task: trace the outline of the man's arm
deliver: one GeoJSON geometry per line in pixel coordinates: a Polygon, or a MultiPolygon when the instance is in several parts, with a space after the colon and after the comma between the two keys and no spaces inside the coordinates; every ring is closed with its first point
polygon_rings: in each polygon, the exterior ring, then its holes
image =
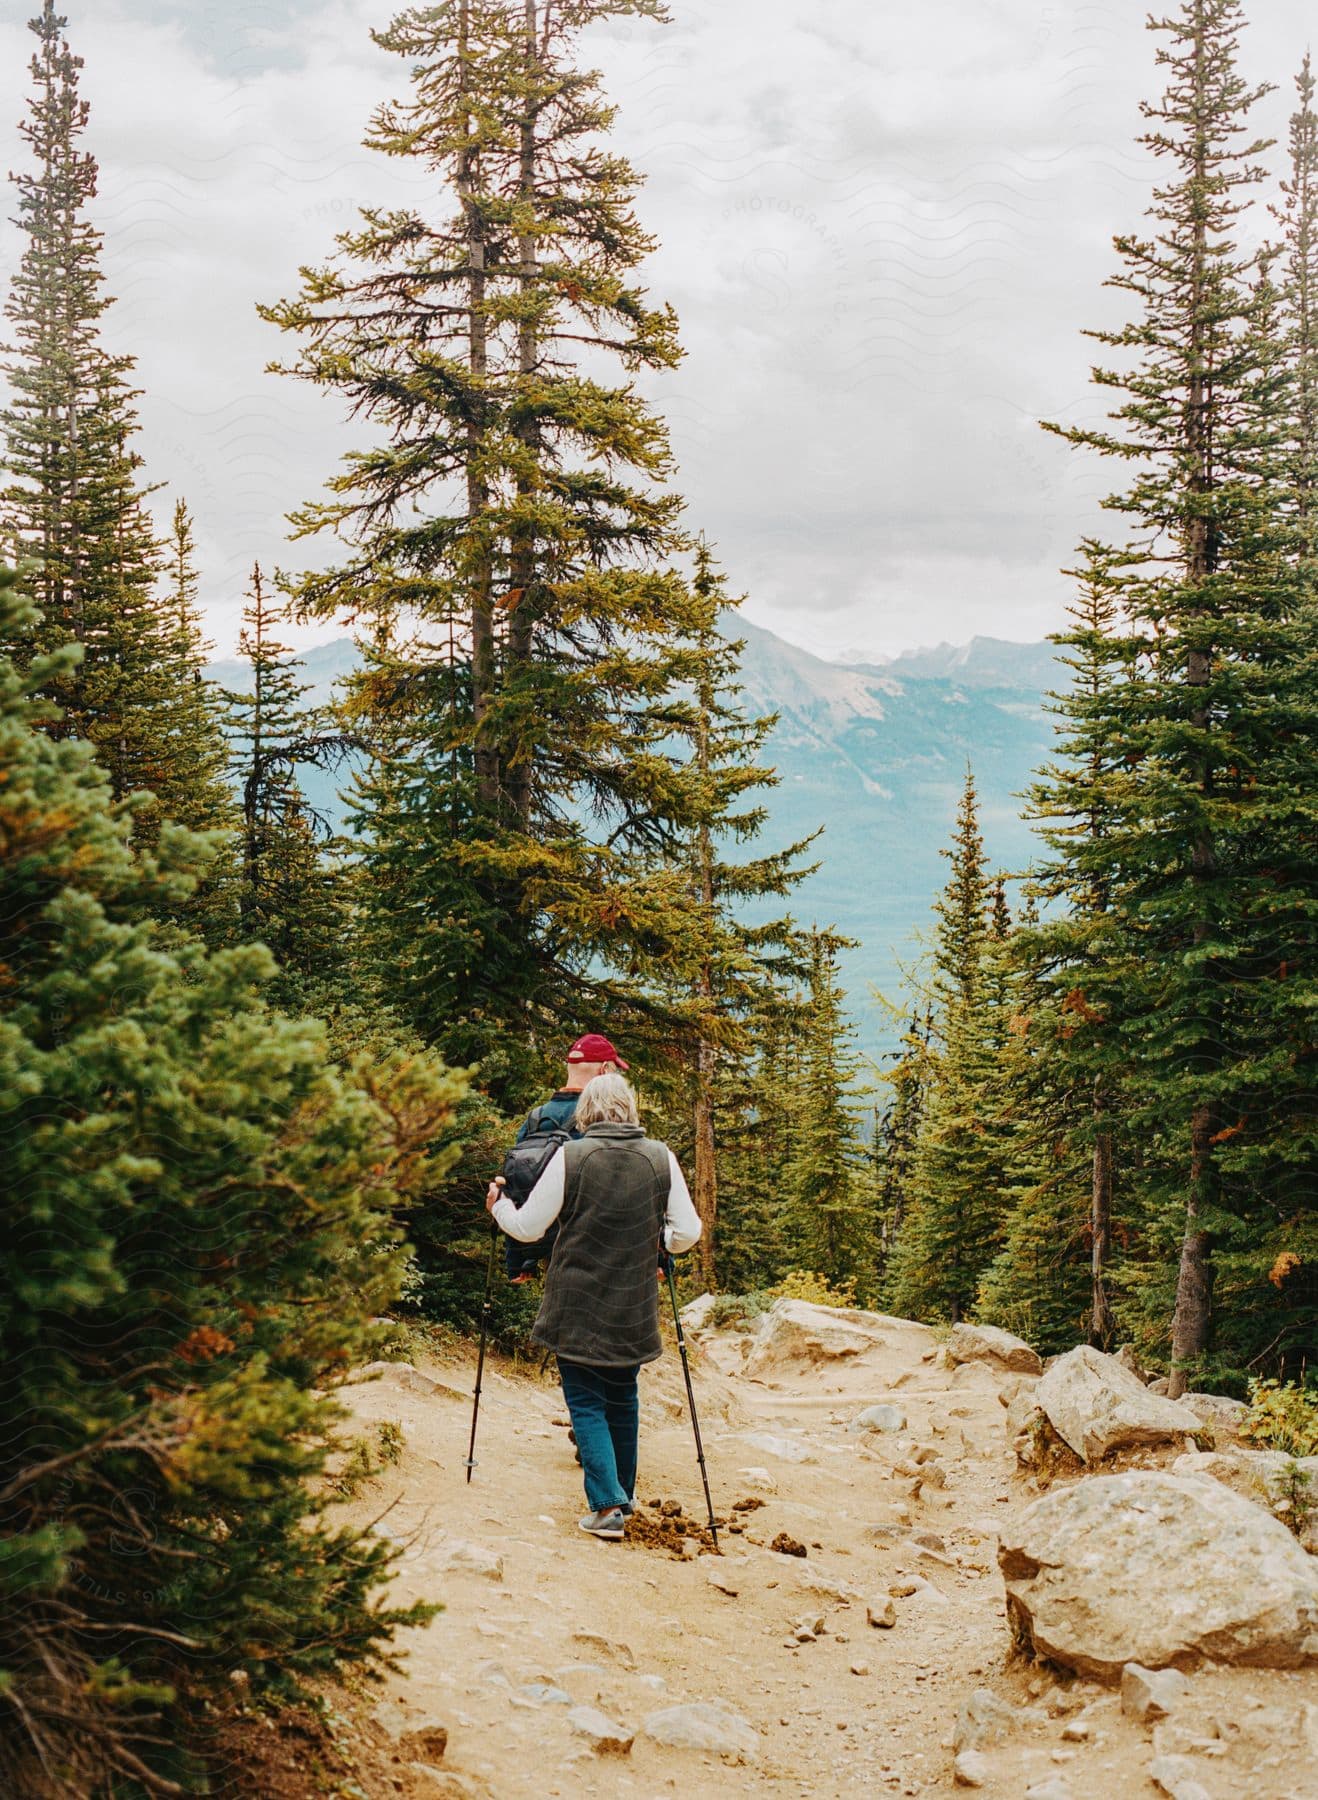
{"type": "Polygon", "coordinates": [[[497,1225],[509,1236],[520,1242],[533,1243],[542,1238],[550,1225],[558,1218],[565,1198],[565,1147],[560,1147],[542,1172],[524,1203],[519,1208],[510,1197],[502,1196],[487,1205],[497,1225]]]}
{"type": "Polygon", "coordinates": [[[665,1248],[674,1253],[681,1253],[691,1248],[699,1239],[702,1233],[702,1225],[691,1198],[685,1178],[675,1156],[669,1149],[670,1183],[666,1218],[663,1236],[665,1248]]]}

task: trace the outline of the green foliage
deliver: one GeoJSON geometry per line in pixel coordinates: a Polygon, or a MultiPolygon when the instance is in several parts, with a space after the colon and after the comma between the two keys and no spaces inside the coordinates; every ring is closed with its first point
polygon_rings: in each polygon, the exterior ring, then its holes
{"type": "Polygon", "coordinates": [[[44,1756],[79,1795],[131,1776],[179,1731],[181,1717],[237,1670],[276,1690],[347,1661],[379,1666],[395,1624],[424,1618],[426,1609],[392,1609],[374,1597],[391,1561],[383,1542],[331,1526],[310,1486],[335,1444],[340,1407],[320,1390],[372,1353],[379,1334],[370,1321],[396,1294],[406,1252],[394,1214],[443,1175],[454,1151],[431,1148],[452,1122],[462,1083],[429,1058],[360,1054],[345,1068],[328,1059],[324,1027],[272,1011],[265,996],[275,969],[261,946],[208,952],[198,940],[151,922],[152,907],[185,899],[205,866],[206,845],[167,823],[152,850],[133,851],[130,810],[112,808],[108,781],[85,744],[50,735],[51,708],[37,696],[78,666],[78,648],[32,654],[35,615],[6,573],[0,585],[0,640],[26,652],[0,662],[0,976],[0,1113],[6,1173],[0,1220],[8,1250],[0,1280],[0,1347],[9,1376],[0,1405],[0,1481],[6,1531],[0,1561],[0,1665],[12,1697],[0,1737],[0,1786],[24,1792],[30,1759],[44,1756]]]}
{"type": "Polygon", "coordinates": [[[371,911],[365,934],[386,997],[401,1018],[458,1063],[481,1063],[484,1080],[510,1107],[532,1099],[537,1036],[573,1037],[591,1013],[633,1038],[654,1018],[646,982],[673,970],[688,894],[677,858],[691,803],[674,745],[687,727],[676,689],[690,677],[691,590],[664,562],[683,547],[665,429],[641,398],[633,376],[678,362],[675,317],[638,286],[637,271],[653,246],[632,212],[636,177],[624,159],[597,146],[613,117],[594,73],[574,66],[577,35],[597,20],[662,16],[655,0],[602,0],[546,13],[444,0],[404,11],[375,40],[410,65],[411,95],[377,109],[368,142],[382,154],[410,159],[437,205],[366,210],[328,267],[306,271],[299,296],[261,311],[301,346],[287,373],[334,391],[378,436],[330,481],[330,497],[294,515],[299,537],[331,530],[352,549],[346,561],[302,575],[290,587],[300,616],[332,616],[348,605],[369,635],[370,665],[353,698],[353,722],[372,759],[356,799],[371,911]]]}
{"type": "Polygon", "coordinates": [[[968,769],[949,856],[951,869],[947,886],[935,906],[937,924],[930,989],[935,1005],[928,1077],[901,1224],[885,1275],[885,1302],[895,1310],[928,1320],[968,1316],[982,1279],[1001,1243],[1009,1189],[1009,1134],[1002,1076],[1011,1014],[1005,914],[988,882],[973,776],[968,769]]]}
{"type": "Polygon", "coordinates": [[[1255,1378],[1249,1382],[1249,1412],[1240,1427],[1240,1435],[1246,1442],[1261,1448],[1278,1450],[1294,1457],[1318,1456],[1318,1391],[1311,1385],[1283,1383],[1271,1378],[1255,1378]]]}

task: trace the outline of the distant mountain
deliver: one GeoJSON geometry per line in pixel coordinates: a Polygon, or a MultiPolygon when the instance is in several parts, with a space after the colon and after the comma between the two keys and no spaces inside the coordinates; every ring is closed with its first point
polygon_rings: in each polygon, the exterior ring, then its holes
{"type": "MultiPolygon", "coordinates": [[[[932,899],[947,877],[940,850],[948,841],[968,760],[974,769],[981,798],[983,835],[994,866],[1010,873],[1024,868],[1035,850],[1017,798],[1049,751],[1052,729],[1042,697],[1065,676],[1048,645],[975,637],[969,644],[916,650],[879,664],[844,664],[825,661],[740,617],[728,617],[724,628],[746,642],[742,665],[743,702],[749,712],[779,714],[768,752],[780,779],[768,798],[767,846],[798,840],[825,826],[814,852],[821,866],[798,890],[791,907],[798,919],[830,924],[859,942],[843,964],[862,1049],[873,1056],[894,1041],[893,1022],[873,991],[899,999],[899,962],[910,962],[918,952],[914,934],[928,927],[932,899]]],[[[303,678],[320,701],[356,663],[352,640],[339,639],[303,653],[303,678]]],[[[342,813],[330,783],[312,775],[306,780],[310,799],[329,813],[342,813]]],[[[243,684],[245,665],[224,661],[207,672],[230,688],[243,684]]]]}

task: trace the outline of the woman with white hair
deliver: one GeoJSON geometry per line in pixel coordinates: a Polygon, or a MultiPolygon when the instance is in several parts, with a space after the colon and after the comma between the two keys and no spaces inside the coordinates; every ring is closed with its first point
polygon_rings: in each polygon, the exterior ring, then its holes
{"type": "Polygon", "coordinates": [[[502,1177],[490,1185],[486,1206],[508,1237],[535,1243],[557,1219],[560,1225],[531,1339],[555,1354],[581,1460],[589,1512],[578,1523],[594,1536],[617,1541],[633,1508],[637,1468],[639,1367],[661,1355],[656,1270],[661,1251],[680,1253],[698,1242],[702,1227],[677,1160],[665,1145],[644,1136],[633,1091],[622,1075],[608,1072],[587,1083],[576,1106],[575,1125],[582,1136],[557,1150],[521,1207],[501,1194],[502,1177]]]}

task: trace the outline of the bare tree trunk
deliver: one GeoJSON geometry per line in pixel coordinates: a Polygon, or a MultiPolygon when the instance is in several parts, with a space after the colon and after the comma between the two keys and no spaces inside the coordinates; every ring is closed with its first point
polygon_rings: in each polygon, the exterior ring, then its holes
{"type": "MultiPolygon", "coordinates": [[[[1186,1369],[1208,1346],[1211,1328],[1211,1275],[1208,1234],[1200,1224],[1206,1207],[1215,1196],[1216,1172],[1212,1141],[1214,1126],[1211,1104],[1203,1100],[1192,1109],[1189,1186],[1172,1330],[1172,1357],[1168,1392],[1175,1398],[1186,1390],[1186,1369]]],[[[1204,287],[1207,271],[1206,227],[1201,217],[1195,222],[1192,284],[1191,375],[1186,412],[1186,435],[1192,470],[1191,483],[1199,496],[1206,495],[1215,486],[1213,370],[1208,368],[1204,332],[1204,287]]],[[[1202,507],[1193,508],[1186,519],[1186,577],[1199,582],[1214,571],[1219,557],[1215,534],[1202,507]]],[[[1217,871],[1216,851],[1210,831],[1202,830],[1193,846],[1191,881],[1202,890],[1217,871]]],[[[1187,655],[1186,680],[1188,688],[1207,690],[1212,675],[1212,650],[1194,647],[1187,655]]],[[[1212,1052],[1213,1021],[1209,1009],[1201,1008],[1199,1067],[1212,1052]]],[[[1205,733],[1212,725],[1207,692],[1190,716],[1197,730],[1205,733]]],[[[1200,793],[1207,799],[1213,788],[1212,762],[1205,757],[1198,770],[1200,793]]],[[[1201,27],[1197,56],[1196,86],[1202,99],[1204,65],[1208,54],[1201,27]]],[[[1202,910],[1192,932],[1195,944],[1204,943],[1210,930],[1206,913],[1202,910]]],[[[1196,156],[1196,177],[1207,180],[1206,153],[1201,145],[1196,156]]]]}
{"type": "Polygon", "coordinates": [[[713,1085],[717,1051],[703,1036],[698,1044],[694,1122],[694,1185],[693,1200],[702,1225],[700,1245],[701,1281],[709,1292],[715,1288],[715,1248],[717,1217],[717,1184],[714,1123],[713,1085]]]}
{"type": "Polygon", "coordinates": [[[1169,1376],[1169,1396],[1176,1399],[1187,1390],[1187,1368],[1207,1349],[1210,1335],[1212,1278],[1208,1233],[1199,1225],[1203,1206],[1215,1184],[1212,1139],[1214,1121],[1211,1108],[1206,1104],[1195,1108],[1191,1125],[1192,1155],[1185,1233],[1182,1246],[1172,1331],[1172,1360],[1169,1376]]]}
{"type": "MultiPolygon", "coordinates": [[[[531,660],[535,608],[536,548],[533,528],[523,524],[515,530],[510,563],[509,628],[509,660],[514,671],[524,668],[531,660]]],[[[519,199],[533,218],[536,199],[536,100],[529,95],[520,130],[519,199]]],[[[507,769],[507,788],[516,819],[525,827],[531,808],[531,767],[525,759],[507,769]]],[[[539,333],[536,321],[524,315],[518,326],[518,367],[523,380],[534,373],[539,359],[539,333]]],[[[533,228],[518,235],[521,293],[525,305],[537,273],[537,239],[533,228]]],[[[538,70],[536,0],[524,0],[525,55],[528,80],[538,70]]],[[[529,457],[539,448],[538,423],[531,417],[518,433],[529,457]]],[[[528,499],[535,489],[534,477],[526,471],[518,474],[516,485],[519,500],[528,499]]]]}
{"type": "Polygon", "coordinates": [[[1092,1162],[1091,1225],[1091,1322],[1089,1335],[1091,1344],[1104,1351],[1109,1348],[1113,1334],[1113,1322],[1106,1287],[1106,1272],[1110,1251],[1113,1166],[1111,1130],[1105,1122],[1106,1102],[1100,1078],[1095,1081],[1093,1108],[1095,1127],[1092,1162]]]}
{"type": "MultiPolygon", "coordinates": [[[[478,809],[491,816],[497,812],[499,799],[499,761],[497,747],[490,742],[487,721],[496,685],[491,566],[488,553],[482,553],[479,566],[472,570],[470,584],[473,729],[473,758],[478,809]]],[[[468,366],[475,385],[483,384],[488,369],[488,325],[484,310],[486,288],[484,224],[474,196],[475,152],[468,140],[457,154],[457,186],[464,213],[466,229],[468,308],[468,366]]],[[[475,406],[466,428],[467,446],[466,480],[468,521],[476,521],[486,512],[489,500],[488,484],[480,470],[482,424],[475,406]]],[[[460,85],[465,99],[470,78],[468,62],[469,5],[463,0],[459,14],[460,85]]],[[[464,115],[464,135],[470,140],[471,119],[464,115]]]]}

